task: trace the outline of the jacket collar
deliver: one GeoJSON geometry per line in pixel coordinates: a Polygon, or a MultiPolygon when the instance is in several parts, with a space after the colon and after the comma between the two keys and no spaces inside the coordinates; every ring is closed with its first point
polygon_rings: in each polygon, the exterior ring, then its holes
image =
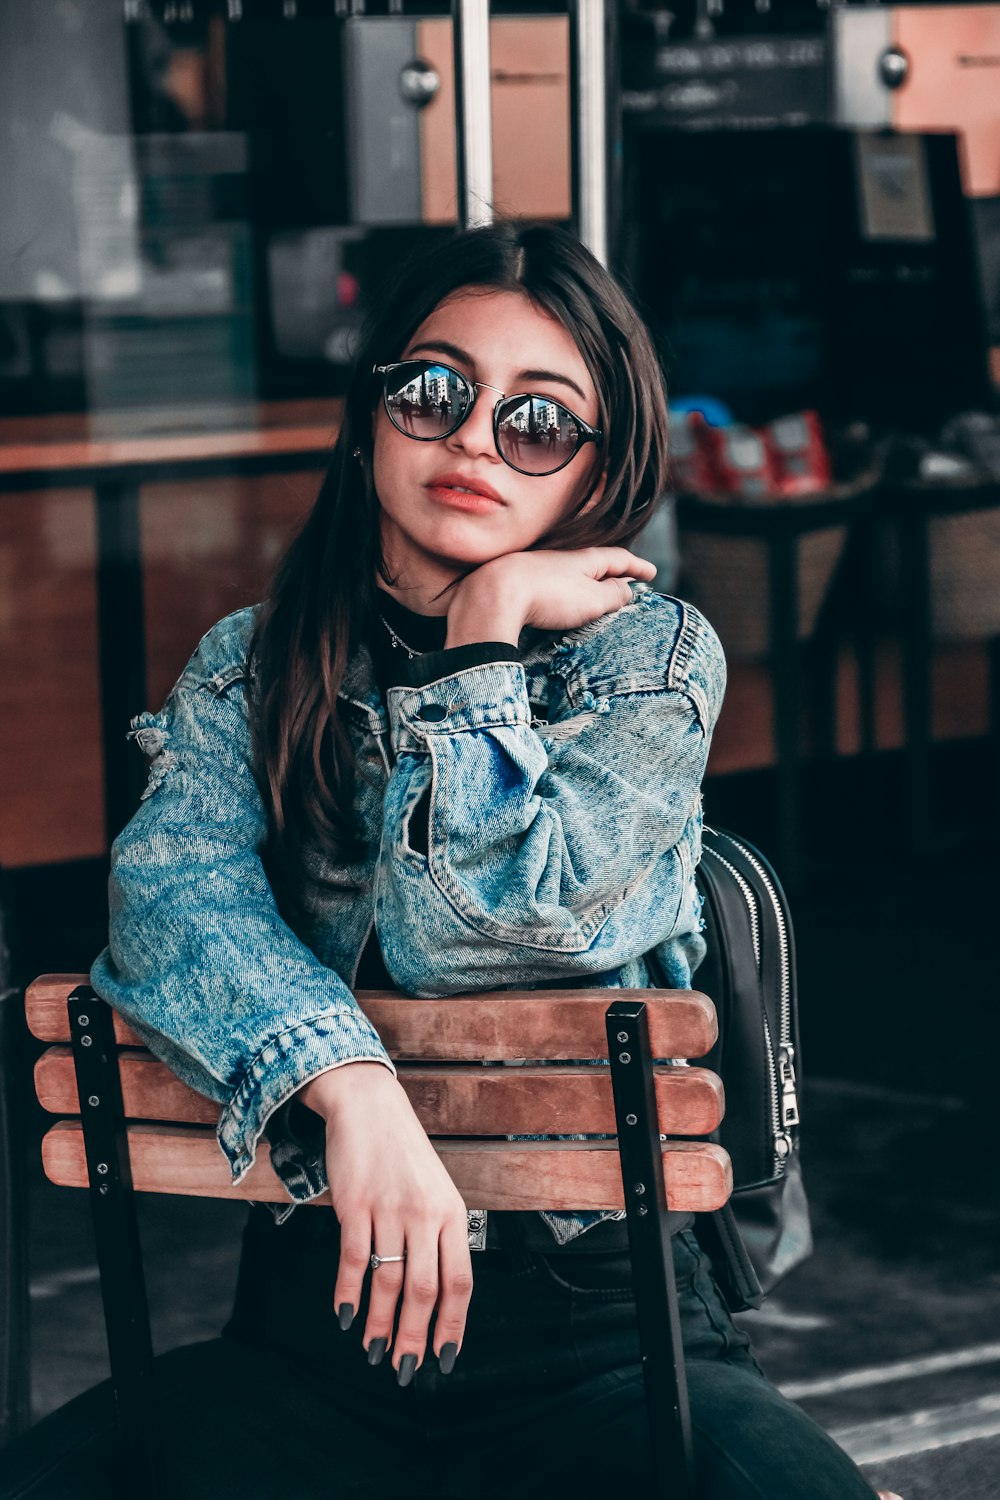
{"type": "Polygon", "coordinates": [[[353,707],[372,731],[383,733],[388,731],[389,725],[377,684],[371,652],[367,642],[361,642],[348,661],[343,680],[337,696],[353,707]]]}

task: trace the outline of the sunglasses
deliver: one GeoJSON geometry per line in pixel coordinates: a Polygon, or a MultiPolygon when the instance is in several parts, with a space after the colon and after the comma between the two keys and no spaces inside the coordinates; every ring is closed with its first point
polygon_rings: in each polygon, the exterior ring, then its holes
{"type": "Polygon", "coordinates": [[[493,408],[493,433],[497,451],[505,463],[517,472],[538,477],[554,474],[569,464],[581,447],[588,442],[601,443],[603,435],[551,397],[531,394],[508,395],[483,382],[474,382],[453,367],[435,360],[414,359],[373,367],[373,373],[382,376],[385,411],[398,431],[418,441],[435,441],[453,434],[471,414],[480,387],[496,391],[499,398],[493,408]]]}

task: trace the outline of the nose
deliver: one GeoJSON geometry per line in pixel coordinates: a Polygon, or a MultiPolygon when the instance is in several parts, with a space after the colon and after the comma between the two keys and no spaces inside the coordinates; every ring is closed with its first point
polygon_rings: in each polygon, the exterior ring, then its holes
{"type": "Polygon", "coordinates": [[[470,458],[483,457],[496,462],[502,462],[496,448],[493,432],[493,409],[495,400],[500,399],[489,390],[481,389],[477,393],[472,410],[460,427],[446,439],[446,447],[457,453],[463,453],[470,458]]]}

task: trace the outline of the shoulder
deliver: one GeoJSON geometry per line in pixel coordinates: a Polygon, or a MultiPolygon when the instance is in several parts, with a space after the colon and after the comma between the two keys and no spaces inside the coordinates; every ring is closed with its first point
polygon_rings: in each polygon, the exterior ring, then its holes
{"type": "Polygon", "coordinates": [[[206,689],[217,696],[234,682],[244,680],[250,675],[249,648],[255,625],[262,606],[258,604],[233,612],[217,622],[204,634],[182,672],[178,685],[206,689]]]}
{"type": "Polygon", "coordinates": [[[633,585],[633,601],[622,608],[562,637],[554,646],[550,669],[565,679],[571,698],[586,692],[598,695],[671,690],[686,694],[692,700],[706,729],[712,728],[718,716],[726,686],[726,661],[716,630],[695,606],[674,596],[633,585]]]}

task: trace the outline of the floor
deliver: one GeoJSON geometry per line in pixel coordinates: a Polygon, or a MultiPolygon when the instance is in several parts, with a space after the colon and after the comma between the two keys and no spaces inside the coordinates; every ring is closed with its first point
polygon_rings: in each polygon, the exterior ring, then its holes
{"type": "MultiPolygon", "coordinates": [[[[987,744],[943,750],[934,765],[936,850],[917,859],[906,854],[899,761],[809,774],[804,818],[810,874],[793,899],[803,1038],[803,1162],[814,1220],[816,1252],[775,1291],[759,1312],[744,1315],[767,1373],[836,1436],[879,1487],[896,1490],[907,1500],[995,1500],[1000,1462],[1000,1209],[993,1077],[1000,1030],[995,952],[1000,884],[996,859],[997,780],[987,744]]],[[[33,1413],[39,1417],[107,1373],[88,1206],[82,1193],[52,1188],[33,1167],[30,1201],[33,1413]]],[[[217,1332],[231,1297],[242,1208],[232,1204],[146,1198],[139,1203],[156,1347],[161,1350],[217,1332]]],[[[706,789],[707,819],[740,830],[767,849],[769,788],[766,779],[724,778],[706,789]]],[[[49,943],[48,969],[82,966],[73,950],[55,956],[49,943]]],[[[25,889],[20,897],[25,913],[38,896],[25,889]]]]}

